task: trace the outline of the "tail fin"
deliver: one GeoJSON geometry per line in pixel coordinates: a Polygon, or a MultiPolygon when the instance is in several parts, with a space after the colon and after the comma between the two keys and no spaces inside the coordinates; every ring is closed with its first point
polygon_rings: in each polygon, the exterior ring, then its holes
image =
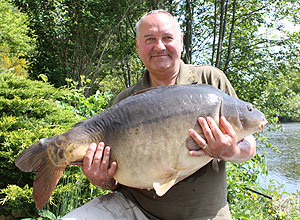
{"type": "Polygon", "coordinates": [[[36,177],[33,184],[33,195],[36,205],[36,206],[40,211],[45,204],[46,204],[50,197],[60,178],[64,171],[65,167],[55,167],[50,160],[48,160],[37,170],[36,177]]]}
{"type": "Polygon", "coordinates": [[[42,139],[34,144],[30,147],[21,153],[15,161],[15,165],[21,170],[27,172],[36,171],[36,177],[34,181],[33,188],[33,196],[37,207],[40,211],[42,208],[49,199],[65,168],[66,167],[58,167],[53,164],[49,159],[47,152],[47,147],[49,142],[55,137],[48,138],[42,139]]]}

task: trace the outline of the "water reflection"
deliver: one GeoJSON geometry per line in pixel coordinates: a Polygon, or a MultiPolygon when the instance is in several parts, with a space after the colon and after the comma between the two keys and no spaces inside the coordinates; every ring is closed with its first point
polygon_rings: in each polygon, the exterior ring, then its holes
{"type": "MultiPolygon", "coordinates": [[[[283,184],[287,192],[295,192],[300,189],[300,123],[284,123],[283,126],[283,132],[278,131],[276,132],[269,132],[270,137],[269,142],[276,146],[282,153],[277,153],[272,150],[268,148],[260,149],[258,153],[266,153],[267,165],[269,169],[269,173],[268,178],[274,179],[278,181],[283,184]]],[[[266,182],[269,180],[265,180],[266,182]]]]}

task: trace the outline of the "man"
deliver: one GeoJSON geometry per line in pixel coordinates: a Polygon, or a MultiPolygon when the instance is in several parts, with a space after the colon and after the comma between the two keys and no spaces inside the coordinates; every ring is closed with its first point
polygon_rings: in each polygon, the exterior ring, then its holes
{"type": "MultiPolygon", "coordinates": [[[[110,148],[102,143],[90,145],[83,162],[83,172],[95,186],[115,190],[115,192],[95,199],[64,217],[63,219],[170,219],[231,219],[227,201],[227,189],[226,182],[225,161],[243,162],[252,158],[256,152],[256,143],[253,136],[248,136],[237,144],[236,135],[230,124],[222,117],[220,121],[224,129],[223,133],[211,118],[199,118],[198,121],[203,130],[205,139],[201,138],[192,128],[188,132],[202,149],[198,151],[190,151],[190,156],[196,156],[200,157],[206,154],[219,159],[219,172],[213,171],[211,162],[194,174],[173,186],[164,196],[158,197],[153,190],[142,190],[119,185],[113,178],[117,168],[117,162],[109,163],[110,148]]],[[[143,16],[137,24],[137,33],[136,44],[138,53],[147,70],[140,81],[135,85],[121,92],[115,99],[115,103],[142,89],[154,86],[161,86],[179,84],[210,84],[222,90],[232,96],[237,96],[223,72],[214,67],[186,65],[180,59],[183,46],[183,38],[178,21],[164,10],[154,10],[143,16]]]]}

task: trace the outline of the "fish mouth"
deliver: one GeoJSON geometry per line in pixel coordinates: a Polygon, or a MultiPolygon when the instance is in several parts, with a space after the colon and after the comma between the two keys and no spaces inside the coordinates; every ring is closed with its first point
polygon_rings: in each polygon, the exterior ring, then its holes
{"type": "Polygon", "coordinates": [[[77,166],[75,165],[79,166],[83,166],[83,161],[81,160],[76,160],[78,161],[74,161],[69,164],[72,165],[77,166]]]}
{"type": "Polygon", "coordinates": [[[260,128],[262,131],[263,133],[264,131],[264,129],[266,125],[268,122],[266,119],[267,118],[263,118],[260,124],[260,128]]]}

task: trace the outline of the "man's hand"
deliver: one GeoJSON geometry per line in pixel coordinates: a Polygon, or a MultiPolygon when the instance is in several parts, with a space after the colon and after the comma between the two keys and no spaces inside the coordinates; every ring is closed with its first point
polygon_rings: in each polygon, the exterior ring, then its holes
{"type": "Polygon", "coordinates": [[[90,145],[85,156],[84,155],[82,170],[83,168],[83,173],[87,176],[91,183],[102,188],[107,188],[112,190],[116,188],[117,187],[117,183],[115,179],[113,177],[116,172],[117,168],[117,164],[116,162],[112,162],[109,168],[110,151],[110,147],[105,145],[102,141],[98,145],[98,146],[94,143],[90,145]]]}
{"type": "Polygon", "coordinates": [[[205,139],[204,139],[194,130],[190,128],[189,133],[195,141],[202,149],[197,151],[191,151],[188,153],[192,156],[201,156],[208,155],[214,158],[230,161],[239,162],[243,162],[253,158],[256,152],[256,142],[253,136],[248,136],[244,138],[244,139],[237,143],[236,134],[230,123],[222,116],[220,119],[220,127],[222,127],[222,131],[220,129],[212,118],[208,117],[206,121],[203,117],[198,117],[198,121],[203,131],[205,139]]]}

